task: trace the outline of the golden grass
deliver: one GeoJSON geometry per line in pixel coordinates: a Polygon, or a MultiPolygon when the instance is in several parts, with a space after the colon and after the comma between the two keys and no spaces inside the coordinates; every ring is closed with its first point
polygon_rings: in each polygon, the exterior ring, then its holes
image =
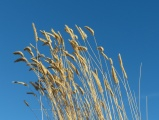
{"type": "MultiPolygon", "coordinates": [[[[38,38],[38,33],[33,22],[32,24],[36,42],[36,47],[31,44],[23,49],[26,51],[32,56],[27,60],[23,52],[19,51],[12,53],[21,57],[14,61],[17,62],[24,61],[37,76],[38,81],[31,81],[30,85],[36,90],[35,93],[32,91],[26,93],[31,94],[35,96],[39,96],[36,91],[38,91],[41,97],[46,99],[39,100],[37,97],[41,107],[41,113],[45,115],[48,120],[56,119],[63,120],[67,119],[70,120],[89,120],[89,119],[93,120],[97,119],[102,120],[114,120],[112,119],[121,120],[127,120],[128,117],[125,111],[124,102],[126,102],[122,100],[122,95],[127,95],[128,100],[130,108],[125,110],[130,111],[132,116],[137,116],[133,118],[139,118],[139,114],[138,109],[133,97],[129,88],[128,82],[121,78],[114,66],[112,59],[108,57],[104,52],[104,48],[96,45],[97,49],[93,50],[90,44],[86,34],[82,28],[75,25],[81,37],[85,41],[80,41],[78,37],[71,28],[65,25],[65,30],[70,36],[70,40],[64,40],[60,32],[56,32],[53,28],[50,33],[43,30],[40,31],[44,38],[38,38]],[[49,49],[50,56],[42,54],[37,47],[39,42],[43,42],[43,47],[48,47],[49,49]],[[52,115],[47,111],[45,111],[43,107],[47,103],[49,104],[45,106],[50,106],[52,115]],[[69,49],[66,43],[67,41],[72,47],[72,52],[67,52],[71,50],[69,49]],[[98,59],[96,54],[94,54],[100,52],[98,59]],[[120,89],[120,88],[126,89],[124,91],[120,89]],[[93,55],[89,54],[93,51],[93,55]],[[111,64],[107,64],[108,61],[111,64]],[[47,102],[43,101],[47,99],[47,102]]],[[[119,55],[119,61],[121,69],[125,78],[127,79],[127,77],[120,54],[119,55]]],[[[87,26],[84,27],[91,33],[96,43],[94,34],[94,30],[87,26]]],[[[28,107],[29,105],[25,100],[24,102],[28,107]]],[[[17,82],[18,84],[22,84],[24,82],[17,82]]]]}

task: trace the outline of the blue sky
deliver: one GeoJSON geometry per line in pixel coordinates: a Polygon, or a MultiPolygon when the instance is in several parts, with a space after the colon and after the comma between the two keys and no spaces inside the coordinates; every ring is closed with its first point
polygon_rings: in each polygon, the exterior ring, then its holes
{"type": "Polygon", "coordinates": [[[30,44],[28,43],[35,43],[31,23],[34,22],[39,30],[44,29],[48,31],[52,28],[64,32],[64,25],[66,24],[73,28],[75,24],[76,24],[82,27],[86,25],[92,27],[95,31],[95,35],[99,45],[102,45],[105,49],[106,53],[114,59],[116,65],[118,64],[117,55],[121,53],[128,76],[130,85],[136,92],[137,95],[138,89],[139,68],[142,61],[143,66],[142,68],[141,91],[141,104],[143,119],[145,118],[145,96],[148,96],[149,108],[149,120],[159,120],[159,86],[159,45],[159,1],[155,0],[147,1],[149,0],[135,0],[131,1],[125,0],[116,0],[112,1],[108,0],[81,0],[77,1],[73,0],[37,0],[39,1],[31,0],[26,1],[22,0],[16,0],[12,1],[6,0],[0,2],[0,75],[0,93],[1,97],[0,102],[0,116],[2,120],[9,120],[11,119],[16,120],[31,120],[35,119],[33,113],[23,104],[23,100],[26,99],[36,104],[33,99],[24,93],[28,90],[25,87],[11,84],[12,81],[16,80],[29,82],[36,79],[35,75],[27,70],[29,69],[23,63],[15,64],[13,61],[17,58],[12,54],[14,51],[21,50],[30,44]]]}

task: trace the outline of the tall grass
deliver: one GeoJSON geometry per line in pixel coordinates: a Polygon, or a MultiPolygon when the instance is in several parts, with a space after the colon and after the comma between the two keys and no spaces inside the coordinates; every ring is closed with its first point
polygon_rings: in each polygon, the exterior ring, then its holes
{"type": "MultiPolygon", "coordinates": [[[[118,55],[119,59],[119,64],[122,70],[118,72],[114,65],[111,57],[107,56],[102,46],[98,46],[95,36],[94,30],[87,26],[83,29],[75,24],[76,34],[69,26],[65,25],[65,31],[69,34],[70,38],[69,40],[64,40],[64,39],[59,31],[58,32],[51,28],[51,32],[47,32],[44,30],[40,30],[38,33],[34,24],[32,24],[34,32],[36,43],[34,47],[31,43],[28,47],[24,48],[24,51],[26,51],[30,54],[30,58],[26,58],[24,54],[20,50],[13,53],[20,56],[15,62],[25,62],[30,69],[29,70],[35,73],[38,79],[37,81],[32,81],[28,84],[23,82],[13,82],[28,86],[29,91],[31,87],[35,88],[35,91],[30,91],[26,94],[32,94],[39,103],[41,112],[41,116],[38,116],[35,114],[36,119],[61,120],[86,120],[106,120],[126,120],[130,119],[135,120],[141,120],[140,113],[135,97],[132,93],[131,89],[128,82],[128,77],[124,68],[121,55],[118,55]],[[41,42],[43,47],[49,47],[48,51],[50,55],[41,53],[38,48],[39,47],[39,42],[41,42]],[[92,46],[92,41],[97,46],[94,50],[92,46]],[[73,53],[68,47],[70,43],[73,53]],[[87,32],[89,36],[93,36],[88,39],[86,32],[87,32]]],[[[25,101],[23,102],[34,112],[29,104],[25,101]]]]}

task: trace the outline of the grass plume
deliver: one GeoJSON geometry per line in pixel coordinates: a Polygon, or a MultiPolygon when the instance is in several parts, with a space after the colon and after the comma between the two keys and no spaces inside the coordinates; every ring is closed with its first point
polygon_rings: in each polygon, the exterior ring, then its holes
{"type": "MultiPolygon", "coordinates": [[[[28,88],[33,87],[35,92],[31,91],[26,94],[32,94],[36,98],[40,105],[41,112],[45,114],[47,120],[51,120],[55,119],[64,120],[68,119],[69,120],[97,120],[95,119],[104,120],[124,120],[133,119],[140,120],[139,110],[133,96],[131,95],[131,91],[129,88],[128,82],[126,79],[128,78],[122,62],[121,56],[119,53],[119,60],[121,69],[124,75],[125,79],[120,76],[114,67],[113,60],[104,53],[104,48],[100,46],[97,46],[94,30],[87,26],[84,27],[90,32],[93,40],[88,39],[87,35],[84,30],[76,25],[75,26],[77,30],[77,34],[67,25],[65,25],[65,29],[66,33],[70,35],[70,40],[64,40],[61,33],[58,31],[57,33],[53,28],[49,33],[43,30],[39,30],[43,37],[43,38],[38,37],[38,32],[34,24],[32,24],[35,37],[36,45],[34,46],[31,44],[23,49],[26,51],[32,56],[26,59],[26,58],[23,52],[19,51],[14,52],[15,55],[20,55],[21,58],[19,58],[14,62],[18,62],[22,61],[25,62],[32,72],[34,72],[37,76],[38,81],[31,81],[28,88]],[[37,47],[40,41],[44,45],[39,47],[48,47],[50,55],[46,55],[41,53],[37,47]],[[93,50],[89,42],[93,43],[91,41],[95,41],[97,49],[93,50]],[[66,43],[67,41],[72,47],[72,52],[70,52],[66,43]],[[51,109],[51,112],[44,109],[45,106],[50,107],[47,109],[51,109]],[[125,108],[125,104],[129,102],[129,108],[125,108]],[[122,96],[127,96],[127,100],[123,100],[122,96]],[[80,35],[83,41],[79,39],[78,34],[80,35]],[[41,100],[36,96],[40,96],[41,100]],[[131,116],[127,116],[130,112],[131,116]]],[[[27,106],[32,107],[25,100],[24,102],[27,106]]],[[[20,82],[14,82],[16,83],[23,84],[20,82]]],[[[45,119],[43,115],[41,119],[45,119]]]]}

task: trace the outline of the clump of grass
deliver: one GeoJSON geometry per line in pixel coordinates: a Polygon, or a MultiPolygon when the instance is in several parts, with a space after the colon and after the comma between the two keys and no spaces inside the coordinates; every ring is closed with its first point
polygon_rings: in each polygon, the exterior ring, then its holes
{"type": "MultiPolygon", "coordinates": [[[[21,56],[14,62],[25,62],[28,67],[30,71],[34,72],[37,76],[38,80],[36,81],[30,81],[30,85],[23,82],[13,82],[26,86],[30,89],[31,85],[36,91],[31,91],[26,93],[35,96],[40,105],[40,109],[42,114],[42,119],[44,119],[44,114],[48,120],[54,119],[65,120],[63,119],[74,120],[83,120],[87,119],[96,120],[96,119],[103,120],[105,119],[110,120],[124,120],[131,119],[139,120],[140,118],[139,110],[136,103],[135,98],[132,94],[128,82],[128,78],[122,62],[121,56],[119,53],[119,64],[121,68],[122,75],[121,76],[115,68],[112,58],[108,57],[104,51],[103,47],[98,45],[95,38],[95,33],[93,29],[85,25],[85,30],[75,25],[77,32],[79,36],[67,25],[65,25],[65,30],[70,36],[70,40],[64,40],[64,39],[59,31],[57,32],[52,28],[50,33],[43,30],[40,30],[42,37],[37,36],[39,35],[34,24],[32,24],[35,36],[35,47],[31,44],[23,49],[26,51],[32,56],[27,59],[22,51],[17,51],[13,54],[21,56]],[[50,56],[47,56],[39,51],[38,46],[39,41],[43,43],[43,47],[48,47],[49,49],[50,56]],[[88,39],[86,32],[88,31],[93,36],[92,38],[93,40],[88,39]],[[67,44],[71,44],[73,51],[74,52],[70,53],[67,44]],[[94,51],[91,44],[94,41],[96,45],[96,49],[94,51]],[[127,100],[123,100],[123,96],[127,96],[127,100]],[[129,102],[129,108],[124,106],[129,102]],[[45,109],[45,106],[49,106],[49,108],[45,109]],[[131,116],[127,116],[130,112],[131,116]],[[80,36],[82,40],[84,41],[80,40],[80,36]],[[64,43],[69,42],[66,44],[64,43]],[[49,109],[50,111],[46,110],[49,109]]],[[[31,108],[31,106],[25,101],[24,101],[27,106],[31,108]]],[[[36,116],[37,120],[39,118],[36,116]]]]}

